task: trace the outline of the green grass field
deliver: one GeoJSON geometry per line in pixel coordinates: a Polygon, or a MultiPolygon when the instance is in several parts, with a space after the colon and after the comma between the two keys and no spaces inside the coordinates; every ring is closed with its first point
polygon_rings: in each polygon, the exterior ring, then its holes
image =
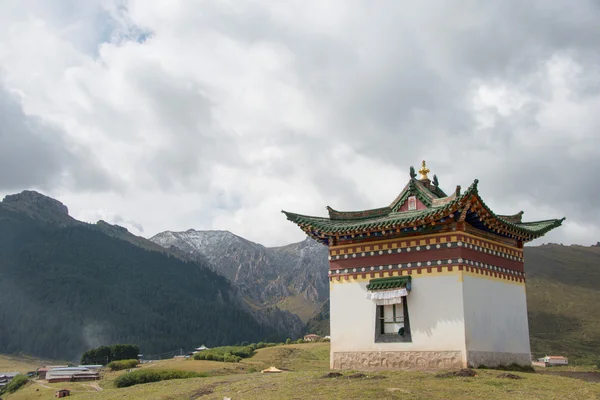
{"type": "Polygon", "coordinates": [[[39,367],[46,364],[65,365],[68,363],[66,362],[54,361],[45,361],[37,358],[25,356],[3,355],[0,354],[0,372],[16,372],[25,373],[36,370],[39,367]]]}
{"type": "Polygon", "coordinates": [[[222,400],[226,396],[233,400],[332,399],[479,399],[561,399],[600,399],[600,384],[571,378],[533,373],[514,373],[524,379],[517,380],[497,377],[502,371],[478,370],[475,377],[438,378],[434,372],[397,372],[393,371],[368,373],[363,377],[349,378],[356,371],[343,371],[344,376],[335,378],[324,377],[329,371],[329,343],[317,343],[279,346],[260,349],[255,356],[237,363],[227,363],[199,360],[172,359],[145,364],[139,368],[175,369],[208,373],[209,377],[157,382],[116,389],[113,381],[125,371],[107,372],[101,381],[74,384],[64,383],[49,384],[42,381],[30,383],[15,394],[8,396],[6,400],[50,399],[58,388],[71,388],[73,399],[176,399],[222,400]],[[260,374],[260,369],[274,366],[288,371],[277,374],[260,374]]]}

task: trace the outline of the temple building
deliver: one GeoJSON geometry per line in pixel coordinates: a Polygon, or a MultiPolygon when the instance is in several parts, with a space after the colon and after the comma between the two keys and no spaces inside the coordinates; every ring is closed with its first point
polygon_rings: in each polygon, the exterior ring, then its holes
{"type": "Polygon", "coordinates": [[[429,178],[429,170],[423,160],[418,179],[414,167],[410,167],[410,180],[389,206],[370,210],[343,212],[327,207],[329,218],[302,215],[284,211],[285,215],[311,237],[329,247],[330,311],[331,335],[331,369],[443,369],[516,364],[531,365],[523,251],[524,244],[561,225],[565,218],[531,222],[522,222],[522,212],[512,215],[497,215],[486,205],[478,193],[477,180],[463,192],[459,185],[449,196],[440,188],[437,177],[429,178]]]}

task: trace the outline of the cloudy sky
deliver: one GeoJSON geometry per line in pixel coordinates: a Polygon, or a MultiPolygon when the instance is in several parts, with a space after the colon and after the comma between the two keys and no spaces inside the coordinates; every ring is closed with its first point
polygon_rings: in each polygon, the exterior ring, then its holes
{"type": "Polygon", "coordinates": [[[594,243],[600,240],[600,8],[598,1],[425,1],[421,2],[330,0],[325,1],[67,0],[10,0],[0,2],[0,196],[32,188],[66,203],[72,216],[92,223],[102,218],[148,238],[162,230],[224,229],[269,246],[303,239],[302,232],[279,212],[283,209],[306,214],[326,215],[325,205],[344,210],[388,205],[407,182],[409,167],[425,159],[446,192],[479,178],[481,196],[500,214],[524,210],[526,220],[568,217],[563,227],[535,242],[594,243]]]}

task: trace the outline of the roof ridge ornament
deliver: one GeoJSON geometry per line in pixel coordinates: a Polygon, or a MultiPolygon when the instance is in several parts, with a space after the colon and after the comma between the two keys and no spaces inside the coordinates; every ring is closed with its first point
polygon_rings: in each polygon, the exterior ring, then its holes
{"type": "Polygon", "coordinates": [[[417,176],[416,175],[415,170],[413,166],[410,166],[409,175],[410,173],[410,178],[413,179],[417,176]]]}
{"type": "Polygon", "coordinates": [[[420,180],[429,180],[428,176],[427,175],[430,171],[431,170],[427,168],[425,159],[422,161],[422,165],[419,171],[418,171],[421,175],[420,180]]]}

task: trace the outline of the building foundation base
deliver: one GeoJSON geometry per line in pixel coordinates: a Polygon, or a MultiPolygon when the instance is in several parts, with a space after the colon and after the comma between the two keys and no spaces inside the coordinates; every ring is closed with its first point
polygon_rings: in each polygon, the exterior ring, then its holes
{"type": "Polygon", "coordinates": [[[331,369],[376,370],[425,370],[448,369],[459,369],[463,367],[463,359],[461,351],[405,351],[401,352],[393,351],[373,351],[369,352],[333,352],[331,355],[331,369]]]}
{"type": "Polygon", "coordinates": [[[479,366],[492,368],[500,366],[508,366],[512,364],[516,364],[522,366],[531,366],[531,355],[528,353],[517,353],[495,352],[471,351],[467,351],[467,362],[469,367],[478,368],[479,366]]]}

